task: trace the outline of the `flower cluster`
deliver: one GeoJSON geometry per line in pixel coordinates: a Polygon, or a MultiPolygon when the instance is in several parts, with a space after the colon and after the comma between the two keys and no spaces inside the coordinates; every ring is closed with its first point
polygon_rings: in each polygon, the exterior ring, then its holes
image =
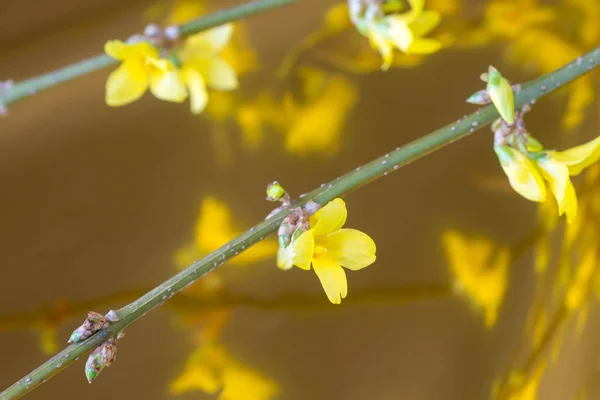
{"type": "Polygon", "coordinates": [[[542,144],[525,129],[522,119],[524,112],[517,112],[515,117],[517,121],[514,125],[510,125],[501,120],[497,121],[491,126],[495,134],[494,149],[513,189],[528,200],[539,202],[547,201],[547,193],[549,189],[556,200],[559,215],[565,214],[568,222],[572,222],[577,213],[577,196],[570,177],[577,175],[600,158],[600,137],[589,142],[564,151],[549,150],[544,148],[542,144]]]}
{"type": "Polygon", "coordinates": [[[233,31],[233,24],[226,24],[188,37],[183,44],[167,54],[162,54],[167,49],[161,49],[149,42],[132,40],[132,44],[112,39],[104,45],[106,54],[121,62],[119,68],[111,73],[106,83],[106,103],[110,106],[123,106],[140,98],[149,89],[155,97],[167,101],[181,103],[189,97],[192,113],[199,113],[203,111],[208,101],[207,86],[219,90],[234,90],[238,85],[236,73],[220,54],[229,41],[233,31]]]}
{"type": "Polygon", "coordinates": [[[476,92],[466,102],[477,104],[486,104],[492,102],[502,117],[491,124],[494,135],[494,149],[513,189],[528,200],[539,202],[547,202],[547,186],[556,200],[559,216],[565,214],[568,222],[572,222],[577,212],[577,196],[569,176],[577,175],[600,158],[600,137],[585,144],[563,151],[548,150],[533,136],[527,131],[523,117],[531,107],[527,106],[515,113],[514,106],[513,86],[491,65],[487,74],[482,74],[482,80],[487,81],[487,89],[476,92]]]}

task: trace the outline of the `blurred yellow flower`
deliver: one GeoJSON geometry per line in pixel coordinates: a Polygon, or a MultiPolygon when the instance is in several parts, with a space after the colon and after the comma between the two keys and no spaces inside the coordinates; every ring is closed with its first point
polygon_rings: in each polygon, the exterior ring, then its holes
{"type": "Polygon", "coordinates": [[[284,131],[286,136],[285,146],[287,151],[293,154],[304,154],[318,152],[329,154],[334,154],[339,150],[340,135],[348,115],[358,100],[358,93],[356,87],[347,79],[340,75],[324,75],[320,85],[310,85],[311,79],[323,73],[316,70],[305,70],[304,83],[307,102],[295,102],[289,93],[284,99],[285,111],[288,124],[284,131]]]}
{"type": "Polygon", "coordinates": [[[515,386],[518,388],[510,390],[510,396],[507,400],[537,400],[538,398],[537,393],[539,385],[545,369],[545,364],[543,361],[536,369],[531,376],[526,379],[520,375],[515,375],[511,376],[512,379],[511,386],[515,386]]]}
{"type": "MultiPolygon", "coordinates": [[[[511,44],[509,57],[516,65],[532,68],[536,74],[546,74],[561,67],[579,56],[582,52],[578,47],[569,42],[562,36],[552,32],[540,29],[529,29],[518,36],[511,44]]],[[[593,102],[595,95],[595,90],[592,78],[588,75],[584,75],[579,79],[568,85],[565,90],[569,93],[567,109],[562,118],[562,126],[566,129],[572,129],[580,125],[585,115],[583,111],[593,102]]]]}
{"type": "MultiPolygon", "coordinates": [[[[243,233],[233,224],[231,212],[227,204],[211,196],[206,196],[202,202],[195,228],[195,240],[193,244],[185,247],[176,253],[175,260],[180,268],[185,268],[193,261],[213,251],[243,233]]],[[[276,253],[278,247],[276,242],[270,239],[266,239],[245,250],[228,262],[238,264],[248,264],[253,263],[273,257],[276,253]]]]}
{"type": "Polygon", "coordinates": [[[172,394],[180,394],[195,390],[199,390],[209,394],[215,394],[220,391],[218,400],[267,400],[272,399],[277,395],[279,390],[277,384],[257,371],[232,358],[223,346],[213,343],[208,343],[201,346],[190,356],[182,373],[171,383],[170,390],[172,394]]]}
{"type": "Polygon", "coordinates": [[[468,238],[456,230],[448,230],[442,236],[442,242],[455,282],[455,289],[465,294],[475,306],[483,311],[486,328],[494,325],[498,316],[498,311],[502,304],[508,283],[508,271],[510,259],[510,251],[506,248],[497,246],[488,238],[468,238]]]}
{"type": "Polygon", "coordinates": [[[177,102],[183,102],[187,96],[185,88],[179,77],[178,71],[170,60],[160,58],[158,50],[150,44],[144,42],[128,44],[118,40],[110,40],[105,45],[105,51],[107,55],[122,62],[118,68],[110,74],[106,84],[106,92],[105,101],[110,106],[120,106],[128,104],[140,98],[149,87],[154,96],[162,100],[177,102]]]}
{"type": "Polygon", "coordinates": [[[565,305],[569,311],[574,311],[578,310],[584,306],[584,302],[588,298],[591,291],[592,278],[598,264],[597,252],[595,247],[591,247],[585,250],[582,256],[574,276],[567,289],[567,293],[565,299],[565,305]]]}
{"type": "Polygon", "coordinates": [[[208,101],[207,85],[213,89],[222,90],[234,90],[238,85],[236,73],[232,68],[219,54],[229,41],[233,30],[233,24],[226,24],[188,37],[183,47],[177,54],[178,58],[181,63],[180,75],[188,90],[190,97],[190,104],[192,112],[197,114],[203,111],[208,101]]]}
{"type": "Polygon", "coordinates": [[[58,350],[57,329],[57,324],[43,323],[40,329],[40,345],[43,353],[48,355],[53,354],[58,350]]]}
{"type": "Polygon", "coordinates": [[[373,48],[377,49],[383,58],[381,69],[386,70],[390,67],[393,61],[393,50],[397,49],[407,54],[431,54],[441,49],[441,43],[437,40],[423,37],[433,30],[439,23],[441,17],[438,12],[430,10],[424,10],[424,0],[409,0],[411,9],[404,13],[387,15],[381,18],[362,18],[358,20],[357,28],[360,33],[368,38],[373,48]]]}
{"type": "Polygon", "coordinates": [[[339,197],[324,206],[314,215],[310,219],[310,229],[302,234],[285,249],[286,253],[293,264],[304,270],[310,270],[311,264],[332,304],[340,304],[342,299],[347,296],[347,280],[343,267],[353,270],[359,270],[372,264],[375,260],[376,245],[370,237],[361,231],[350,229],[342,229],[347,217],[345,202],[339,197]]]}
{"type": "Polygon", "coordinates": [[[487,3],[484,22],[484,27],[495,35],[510,39],[518,38],[518,36],[535,26],[552,21],[556,18],[557,12],[554,8],[547,6],[539,5],[538,0],[492,0],[487,3]]]}

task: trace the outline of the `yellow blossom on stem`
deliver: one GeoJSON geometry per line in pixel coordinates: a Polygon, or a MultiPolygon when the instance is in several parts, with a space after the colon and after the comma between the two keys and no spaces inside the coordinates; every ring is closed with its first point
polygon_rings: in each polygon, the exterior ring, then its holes
{"type": "Polygon", "coordinates": [[[178,71],[170,60],[159,57],[159,51],[153,45],[143,42],[131,44],[127,44],[119,40],[110,40],[105,45],[106,54],[122,62],[118,68],[111,73],[106,83],[106,103],[110,106],[122,106],[130,103],[140,98],[149,87],[153,95],[159,99],[174,102],[183,102],[187,96],[185,88],[179,77],[178,71]]]}
{"type": "Polygon", "coordinates": [[[233,28],[233,24],[226,24],[188,37],[183,47],[177,54],[178,59],[181,64],[180,73],[181,80],[185,83],[190,96],[190,106],[193,113],[197,114],[203,111],[208,101],[207,87],[218,90],[232,90],[238,88],[238,82],[236,74],[232,67],[222,58],[220,54],[231,38],[233,28]]]}
{"type": "Polygon", "coordinates": [[[502,304],[508,283],[508,270],[510,259],[509,249],[496,246],[492,241],[486,238],[468,238],[456,230],[449,230],[442,235],[442,242],[455,282],[455,288],[459,291],[465,293],[474,305],[483,311],[486,328],[494,325],[497,319],[499,309],[502,304]]]}
{"type": "Polygon", "coordinates": [[[357,27],[360,33],[368,38],[373,48],[378,50],[383,59],[382,69],[387,70],[393,62],[393,50],[397,49],[407,54],[431,54],[441,49],[441,43],[437,40],[423,37],[433,30],[439,23],[441,17],[438,12],[430,10],[424,10],[424,0],[408,0],[412,9],[403,13],[371,18],[364,17],[359,19],[357,27]]]}
{"type": "Polygon", "coordinates": [[[376,258],[376,246],[373,240],[366,234],[360,231],[352,229],[342,229],[347,217],[347,210],[343,199],[337,198],[327,204],[310,218],[310,229],[302,234],[286,248],[285,252],[293,265],[305,270],[310,270],[311,264],[320,281],[329,299],[333,304],[340,304],[342,299],[346,297],[348,289],[346,276],[343,267],[353,270],[359,270],[372,264],[376,258]]]}
{"type": "Polygon", "coordinates": [[[574,220],[578,209],[576,192],[569,176],[578,175],[584,169],[596,162],[600,157],[600,137],[587,143],[564,151],[543,150],[530,153],[513,148],[507,145],[495,146],[496,153],[513,189],[518,193],[529,200],[539,202],[546,202],[546,183],[557,202],[559,215],[565,214],[569,223],[574,220]]]}
{"type": "Polygon", "coordinates": [[[509,179],[510,184],[517,193],[529,200],[539,202],[545,202],[547,197],[545,184],[541,174],[532,161],[527,158],[524,154],[519,151],[508,146],[495,146],[494,149],[499,159],[501,165],[505,173],[509,179]]]}

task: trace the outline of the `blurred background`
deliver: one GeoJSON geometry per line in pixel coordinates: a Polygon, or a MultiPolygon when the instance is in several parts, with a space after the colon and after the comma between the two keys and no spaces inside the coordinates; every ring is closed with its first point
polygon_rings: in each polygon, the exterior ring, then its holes
{"type": "MultiPolygon", "coordinates": [[[[101,313],[122,306],[174,274],[178,269],[263,219],[274,206],[264,200],[266,184],[277,179],[295,197],[376,157],[476,110],[463,100],[484,86],[478,77],[492,63],[514,82],[524,82],[560,65],[598,43],[600,11],[583,8],[595,1],[537,3],[532,1],[479,2],[433,1],[425,4],[442,15],[440,26],[432,33],[445,47],[428,57],[397,56],[394,67],[381,73],[379,56],[352,27],[307,44],[306,37],[325,28],[322,20],[335,1],[306,0],[250,18],[236,28],[232,45],[237,47],[240,88],[233,93],[210,93],[208,110],[196,117],[186,105],[160,101],[149,94],[129,105],[112,109],[104,103],[104,83],[114,66],[56,87],[15,104],[0,122],[0,221],[0,361],[0,387],[6,388],[60,349],[90,308],[101,313]],[[567,47],[543,47],[528,36],[532,32],[550,32],[567,47]],[[497,12],[498,5],[512,6],[514,14],[497,12]],[[575,31],[586,22],[587,37],[575,31]],[[281,64],[293,64],[282,78],[281,64]]],[[[329,303],[315,274],[297,269],[282,271],[275,266],[274,240],[226,265],[181,295],[191,302],[176,299],[133,324],[119,345],[118,361],[90,386],[83,377],[83,359],[28,395],[32,399],[84,398],[89,399],[217,399],[220,387],[211,394],[190,372],[208,342],[218,344],[220,359],[235,359],[248,378],[247,400],[258,380],[280,399],[483,399],[493,397],[494,387],[514,385],[517,399],[600,399],[600,387],[597,383],[600,327],[594,292],[589,289],[586,325],[577,333],[581,318],[559,318],[561,327],[537,326],[549,339],[540,347],[531,343],[533,310],[544,309],[550,322],[558,300],[539,303],[540,273],[534,269],[543,237],[550,245],[549,272],[558,267],[564,221],[540,236],[538,206],[512,193],[492,148],[492,133],[486,128],[345,197],[349,213],[347,226],[366,232],[377,242],[377,263],[359,272],[348,271],[349,297],[338,306],[329,303]],[[462,289],[441,237],[450,230],[465,238],[464,257],[469,259],[469,238],[487,238],[494,248],[509,249],[514,254],[496,310],[488,314],[462,289]],[[205,296],[238,298],[237,305],[201,307],[205,296]]],[[[19,81],[100,53],[106,41],[140,32],[147,22],[183,18],[174,13],[178,2],[94,0],[4,1],[0,5],[0,78],[19,81]]],[[[573,92],[566,89],[537,103],[527,119],[529,130],[549,148],[568,148],[598,135],[597,105],[592,98],[573,113],[573,92]]],[[[182,13],[202,13],[239,2],[199,2],[182,13]]],[[[579,90],[596,93],[595,78],[588,78],[579,90]]]]}

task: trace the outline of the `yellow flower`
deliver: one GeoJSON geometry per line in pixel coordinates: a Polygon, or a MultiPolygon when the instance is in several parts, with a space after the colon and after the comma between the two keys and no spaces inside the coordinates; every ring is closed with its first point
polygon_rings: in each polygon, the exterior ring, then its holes
{"type": "Polygon", "coordinates": [[[449,230],[443,234],[442,241],[455,281],[455,288],[466,295],[476,307],[482,309],[484,315],[486,328],[494,325],[497,319],[498,311],[502,304],[507,286],[508,271],[510,256],[508,248],[499,248],[490,240],[486,238],[467,238],[457,231],[449,230]]]}
{"type": "Polygon", "coordinates": [[[48,323],[43,323],[40,329],[40,345],[42,350],[44,354],[54,354],[58,349],[57,329],[57,325],[52,324],[48,323]]]}
{"type": "MultiPolygon", "coordinates": [[[[180,268],[185,268],[195,260],[211,252],[239,235],[243,232],[233,224],[231,212],[228,206],[224,203],[211,196],[206,196],[201,205],[195,229],[195,240],[193,244],[181,249],[177,252],[175,257],[177,263],[180,268]]],[[[230,261],[231,263],[242,264],[254,263],[271,257],[276,253],[277,243],[273,240],[266,239],[260,242],[242,252],[230,261]]]]}
{"type": "Polygon", "coordinates": [[[302,234],[291,244],[285,249],[292,263],[302,269],[310,270],[311,264],[321,283],[330,301],[335,304],[341,304],[341,299],[347,296],[347,279],[342,266],[351,270],[359,270],[372,264],[375,260],[376,245],[370,237],[361,231],[350,229],[342,229],[347,217],[347,211],[343,199],[337,198],[326,205],[310,218],[310,229],[302,234]]]}
{"type": "Polygon", "coordinates": [[[600,157],[600,137],[587,143],[564,151],[542,151],[526,155],[519,150],[506,146],[495,146],[496,153],[513,189],[524,197],[532,201],[541,202],[546,201],[546,181],[557,202],[559,215],[566,214],[568,223],[573,221],[577,213],[577,199],[575,190],[569,176],[579,174],[584,169],[597,161],[600,157]]]}
{"type": "Polygon", "coordinates": [[[382,69],[387,70],[393,62],[393,48],[399,49],[407,54],[431,54],[441,49],[441,43],[435,39],[422,38],[437,26],[441,18],[439,12],[424,9],[424,0],[409,0],[412,9],[402,14],[391,14],[378,20],[366,21],[358,27],[359,31],[368,38],[372,46],[378,50],[383,59],[382,69]]]}
{"type": "Polygon", "coordinates": [[[489,2],[486,8],[484,27],[495,35],[511,39],[516,38],[523,33],[535,26],[540,24],[549,22],[555,19],[557,11],[550,7],[546,6],[540,6],[537,0],[521,0],[517,1],[511,0],[494,0],[489,2]]]}
{"type": "Polygon", "coordinates": [[[162,100],[177,102],[183,102],[187,95],[176,68],[170,60],[159,58],[159,51],[150,44],[145,42],[130,44],[117,40],[110,40],[105,45],[105,51],[107,55],[118,60],[122,61],[121,65],[111,73],[106,83],[106,92],[105,101],[110,106],[120,106],[128,104],[140,98],[149,87],[154,96],[162,100]]]}
{"type": "Polygon", "coordinates": [[[264,377],[251,369],[236,365],[232,365],[224,371],[223,378],[223,390],[219,396],[219,400],[269,400],[274,398],[278,392],[277,385],[270,380],[264,377]]]}
{"type": "Polygon", "coordinates": [[[565,299],[565,304],[568,310],[575,311],[581,308],[588,297],[590,293],[593,274],[596,270],[598,260],[597,257],[596,250],[593,246],[592,248],[586,249],[585,252],[581,257],[580,263],[570,284],[569,285],[565,299]]]}
{"type": "Polygon", "coordinates": [[[363,16],[355,17],[354,22],[359,32],[369,39],[372,47],[378,50],[384,60],[381,69],[386,70],[393,64],[393,50],[398,49],[407,54],[431,54],[441,49],[441,43],[435,39],[422,38],[438,25],[441,17],[438,12],[430,10],[424,10],[424,0],[409,0],[411,8],[408,12],[391,14],[383,17],[371,17],[363,16]]]}
{"type": "MultiPolygon", "coordinates": [[[[348,80],[340,75],[324,76],[322,84],[317,87],[305,87],[310,101],[298,104],[288,95],[284,100],[286,114],[288,118],[288,127],[285,131],[286,137],[286,151],[295,154],[304,154],[312,152],[323,152],[327,154],[333,154],[337,152],[343,127],[349,113],[357,102],[358,96],[356,87],[348,80]]],[[[305,76],[304,83],[310,85],[311,78],[305,76]]],[[[317,72],[307,72],[306,76],[320,74],[317,72]]]]}
{"type": "Polygon", "coordinates": [[[522,375],[511,375],[511,386],[513,386],[510,391],[510,396],[507,400],[534,400],[538,399],[537,393],[539,385],[545,369],[545,362],[541,362],[529,378],[525,379],[522,375]]]}
{"type": "Polygon", "coordinates": [[[495,146],[494,148],[504,171],[508,178],[511,185],[515,191],[530,201],[542,202],[546,201],[546,188],[541,174],[532,161],[519,151],[508,146],[495,146]]]}
{"type": "Polygon", "coordinates": [[[181,78],[187,87],[190,97],[190,104],[192,112],[197,114],[203,111],[208,101],[207,87],[218,90],[232,90],[238,87],[237,76],[232,67],[219,55],[229,41],[233,30],[233,24],[226,24],[188,37],[182,49],[177,56],[182,65],[180,71],[181,78]]]}
{"type": "Polygon", "coordinates": [[[215,343],[209,342],[196,349],[189,358],[183,372],[171,383],[170,390],[172,394],[181,394],[193,390],[199,390],[209,394],[214,394],[220,391],[219,400],[268,400],[273,398],[277,395],[279,390],[277,384],[257,371],[235,359],[226,351],[224,347],[215,343]]]}

